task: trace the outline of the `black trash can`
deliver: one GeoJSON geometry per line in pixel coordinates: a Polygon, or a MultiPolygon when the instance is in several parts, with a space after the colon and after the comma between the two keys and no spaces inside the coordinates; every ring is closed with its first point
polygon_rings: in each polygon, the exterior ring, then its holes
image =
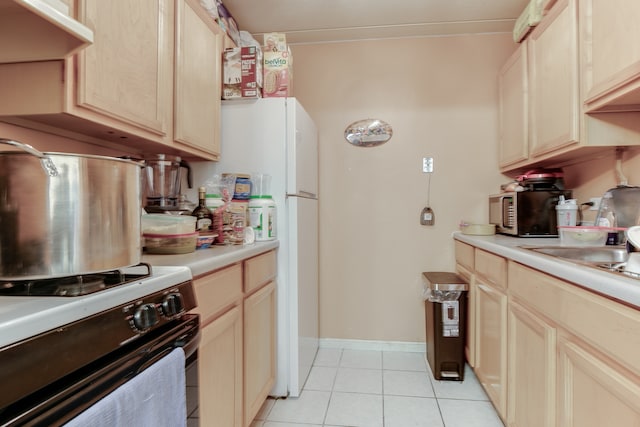
{"type": "Polygon", "coordinates": [[[464,377],[467,304],[469,286],[467,282],[455,273],[447,272],[423,272],[426,327],[426,349],[427,359],[433,375],[436,380],[446,380],[463,381],[464,377]]]}

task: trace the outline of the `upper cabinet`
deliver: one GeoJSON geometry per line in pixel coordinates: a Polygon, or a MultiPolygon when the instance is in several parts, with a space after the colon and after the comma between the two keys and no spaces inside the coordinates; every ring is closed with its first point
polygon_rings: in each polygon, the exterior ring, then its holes
{"type": "Polygon", "coordinates": [[[68,9],[66,4],[58,0],[0,0],[0,63],[60,59],[72,54],[93,42],[93,34],[92,30],[65,13],[68,9]]]}
{"type": "Polygon", "coordinates": [[[587,89],[602,91],[604,86],[598,82],[612,82],[606,76],[617,64],[631,62],[630,56],[640,61],[640,44],[633,38],[640,30],[635,29],[631,17],[638,16],[640,6],[630,1],[619,1],[616,8],[599,6],[603,10],[591,8],[596,1],[558,0],[539,24],[505,65],[500,75],[500,152],[499,163],[502,171],[513,173],[540,166],[560,167],[581,158],[585,158],[617,146],[640,145],[640,117],[637,112],[617,110],[604,113],[594,113],[585,99],[595,99],[595,95],[585,96],[587,89]],[[598,34],[616,39],[611,33],[617,31],[625,33],[620,39],[631,38],[616,49],[595,42],[595,23],[604,20],[608,24],[598,24],[598,34]],[[614,16],[625,16],[626,21],[616,22],[614,16]],[[617,56],[617,62],[609,59],[605,55],[617,56]],[[605,18],[594,16],[605,12],[605,18]]]}
{"type": "Polygon", "coordinates": [[[579,139],[578,132],[580,117],[578,86],[577,27],[577,19],[575,15],[575,0],[559,2],[532,33],[529,38],[530,78],[529,77],[530,88],[531,124],[529,145],[530,153],[535,156],[569,145],[577,143],[579,139]]]}
{"type": "Polygon", "coordinates": [[[506,165],[526,161],[528,157],[528,116],[529,112],[528,99],[528,72],[527,51],[528,43],[526,39],[516,50],[502,68],[499,75],[499,120],[500,124],[499,147],[499,165],[506,165]]]}
{"type": "Polygon", "coordinates": [[[588,112],[603,111],[640,111],[640,26],[637,21],[640,16],[640,3],[636,0],[610,0],[605,2],[594,0],[585,0],[580,2],[579,20],[580,24],[581,54],[583,77],[584,103],[588,112]]]}
{"type": "Polygon", "coordinates": [[[178,0],[176,6],[174,97],[174,140],[189,147],[193,150],[212,155],[217,157],[220,152],[220,127],[222,79],[222,67],[221,63],[224,38],[223,32],[219,27],[199,5],[196,0],[178,0]]]}
{"type": "Polygon", "coordinates": [[[52,132],[71,131],[77,138],[119,147],[132,154],[163,153],[217,161],[219,154],[220,85],[222,37],[219,28],[195,0],[148,0],[109,2],[98,0],[76,0],[77,19],[94,29],[94,44],[65,60],[26,62],[0,65],[0,89],[5,99],[0,108],[2,120],[52,132]]]}

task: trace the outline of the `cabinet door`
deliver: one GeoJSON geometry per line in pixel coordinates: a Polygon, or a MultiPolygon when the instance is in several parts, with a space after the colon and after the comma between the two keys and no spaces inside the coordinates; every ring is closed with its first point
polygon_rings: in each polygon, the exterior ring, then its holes
{"type": "Polygon", "coordinates": [[[550,427],[555,426],[556,356],[556,329],[551,325],[546,323],[538,316],[514,301],[509,301],[508,334],[508,426],[521,427],[550,427]]]}
{"type": "Polygon", "coordinates": [[[640,14],[640,3],[636,0],[609,0],[605,2],[594,0],[585,0],[580,3],[580,34],[584,97],[587,111],[604,111],[632,109],[636,111],[640,109],[640,41],[640,26],[637,21],[640,14]]]}
{"type": "Polygon", "coordinates": [[[527,41],[525,40],[512,55],[502,68],[499,75],[499,124],[500,128],[499,143],[499,166],[505,166],[526,160],[528,156],[528,100],[527,41]]]}
{"type": "Polygon", "coordinates": [[[578,142],[580,117],[578,90],[577,16],[575,0],[560,0],[529,37],[529,58],[530,66],[529,91],[531,103],[530,155],[535,157],[578,142]]]}
{"type": "Polygon", "coordinates": [[[200,426],[242,427],[242,365],[243,361],[242,322],[242,307],[235,307],[202,329],[198,355],[199,410],[200,426]]]}
{"type": "Polygon", "coordinates": [[[477,283],[476,304],[476,374],[503,420],[506,414],[506,386],[507,364],[507,349],[506,345],[507,335],[507,298],[505,294],[490,286],[483,283],[478,279],[477,283]]]}
{"type": "Polygon", "coordinates": [[[460,264],[456,264],[456,273],[467,281],[469,285],[467,309],[467,317],[465,351],[466,360],[471,367],[475,367],[476,339],[475,331],[476,303],[476,294],[477,292],[474,275],[468,270],[460,264]]]}
{"type": "Polygon", "coordinates": [[[195,0],[176,0],[175,65],[174,131],[174,140],[217,158],[220,152],[221,74],[221,66],[223,35],[220,29],[195,0]]]}
{"type": "Polygon", "coordinates": [[[558,383],[559,411],[558,426],[567,427],[599,427],[603,426],[632,427],[640,425],[640,377],[620,367],[609,359],[596,353],[574,337],[563,337],[559,340],[558,383]]]}
{"type": "Polygon", "coordinates": [[[272,281],[260,290],[245,299],[244,306],[244,344],[245,352],[244,373],[245,426],[249,426],[263,404],[275,381],[275,336],[276,332],[275,327],[276,316],[275,307],[275,282],[272,281]]]}
{"type": "Polygon", "coordinates": [[[94,29],[94,44],[80,52],[78,56],[77,106],[140,128],[160,136],[167,135],[170,115],[170,101],[172,92],[171,71],[171,38],[168,29],[172,27],[171,18],[170,0],[105,1],[101,0],[79,0],[79,20],[94,29]]]}

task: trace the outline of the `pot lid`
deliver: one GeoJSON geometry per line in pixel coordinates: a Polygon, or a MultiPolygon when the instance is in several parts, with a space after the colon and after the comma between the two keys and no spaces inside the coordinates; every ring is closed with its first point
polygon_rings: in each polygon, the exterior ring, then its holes
{"type": "Polygon", "coordinates": [[[563,174],[562,169],[556,168],[550,169],[540,168],[536,168],[528,171],[522,175],[519,175],[516,179],[521,182],[528,180],[546,179],[550,179],[563,178],[563,174]]]}

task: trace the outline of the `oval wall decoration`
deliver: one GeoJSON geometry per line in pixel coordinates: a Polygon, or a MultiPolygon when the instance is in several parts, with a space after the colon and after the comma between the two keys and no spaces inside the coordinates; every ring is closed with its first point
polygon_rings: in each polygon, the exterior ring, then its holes
{"type": "Polygon", "coordinates": [[[345,139],[352,145],[360,147],[374,147],[386,143],[391,137],[393,133],[392,126],[382,120],[376,119],[366,119],[354,122],[347,126],[344,133],[345,139]]]}

